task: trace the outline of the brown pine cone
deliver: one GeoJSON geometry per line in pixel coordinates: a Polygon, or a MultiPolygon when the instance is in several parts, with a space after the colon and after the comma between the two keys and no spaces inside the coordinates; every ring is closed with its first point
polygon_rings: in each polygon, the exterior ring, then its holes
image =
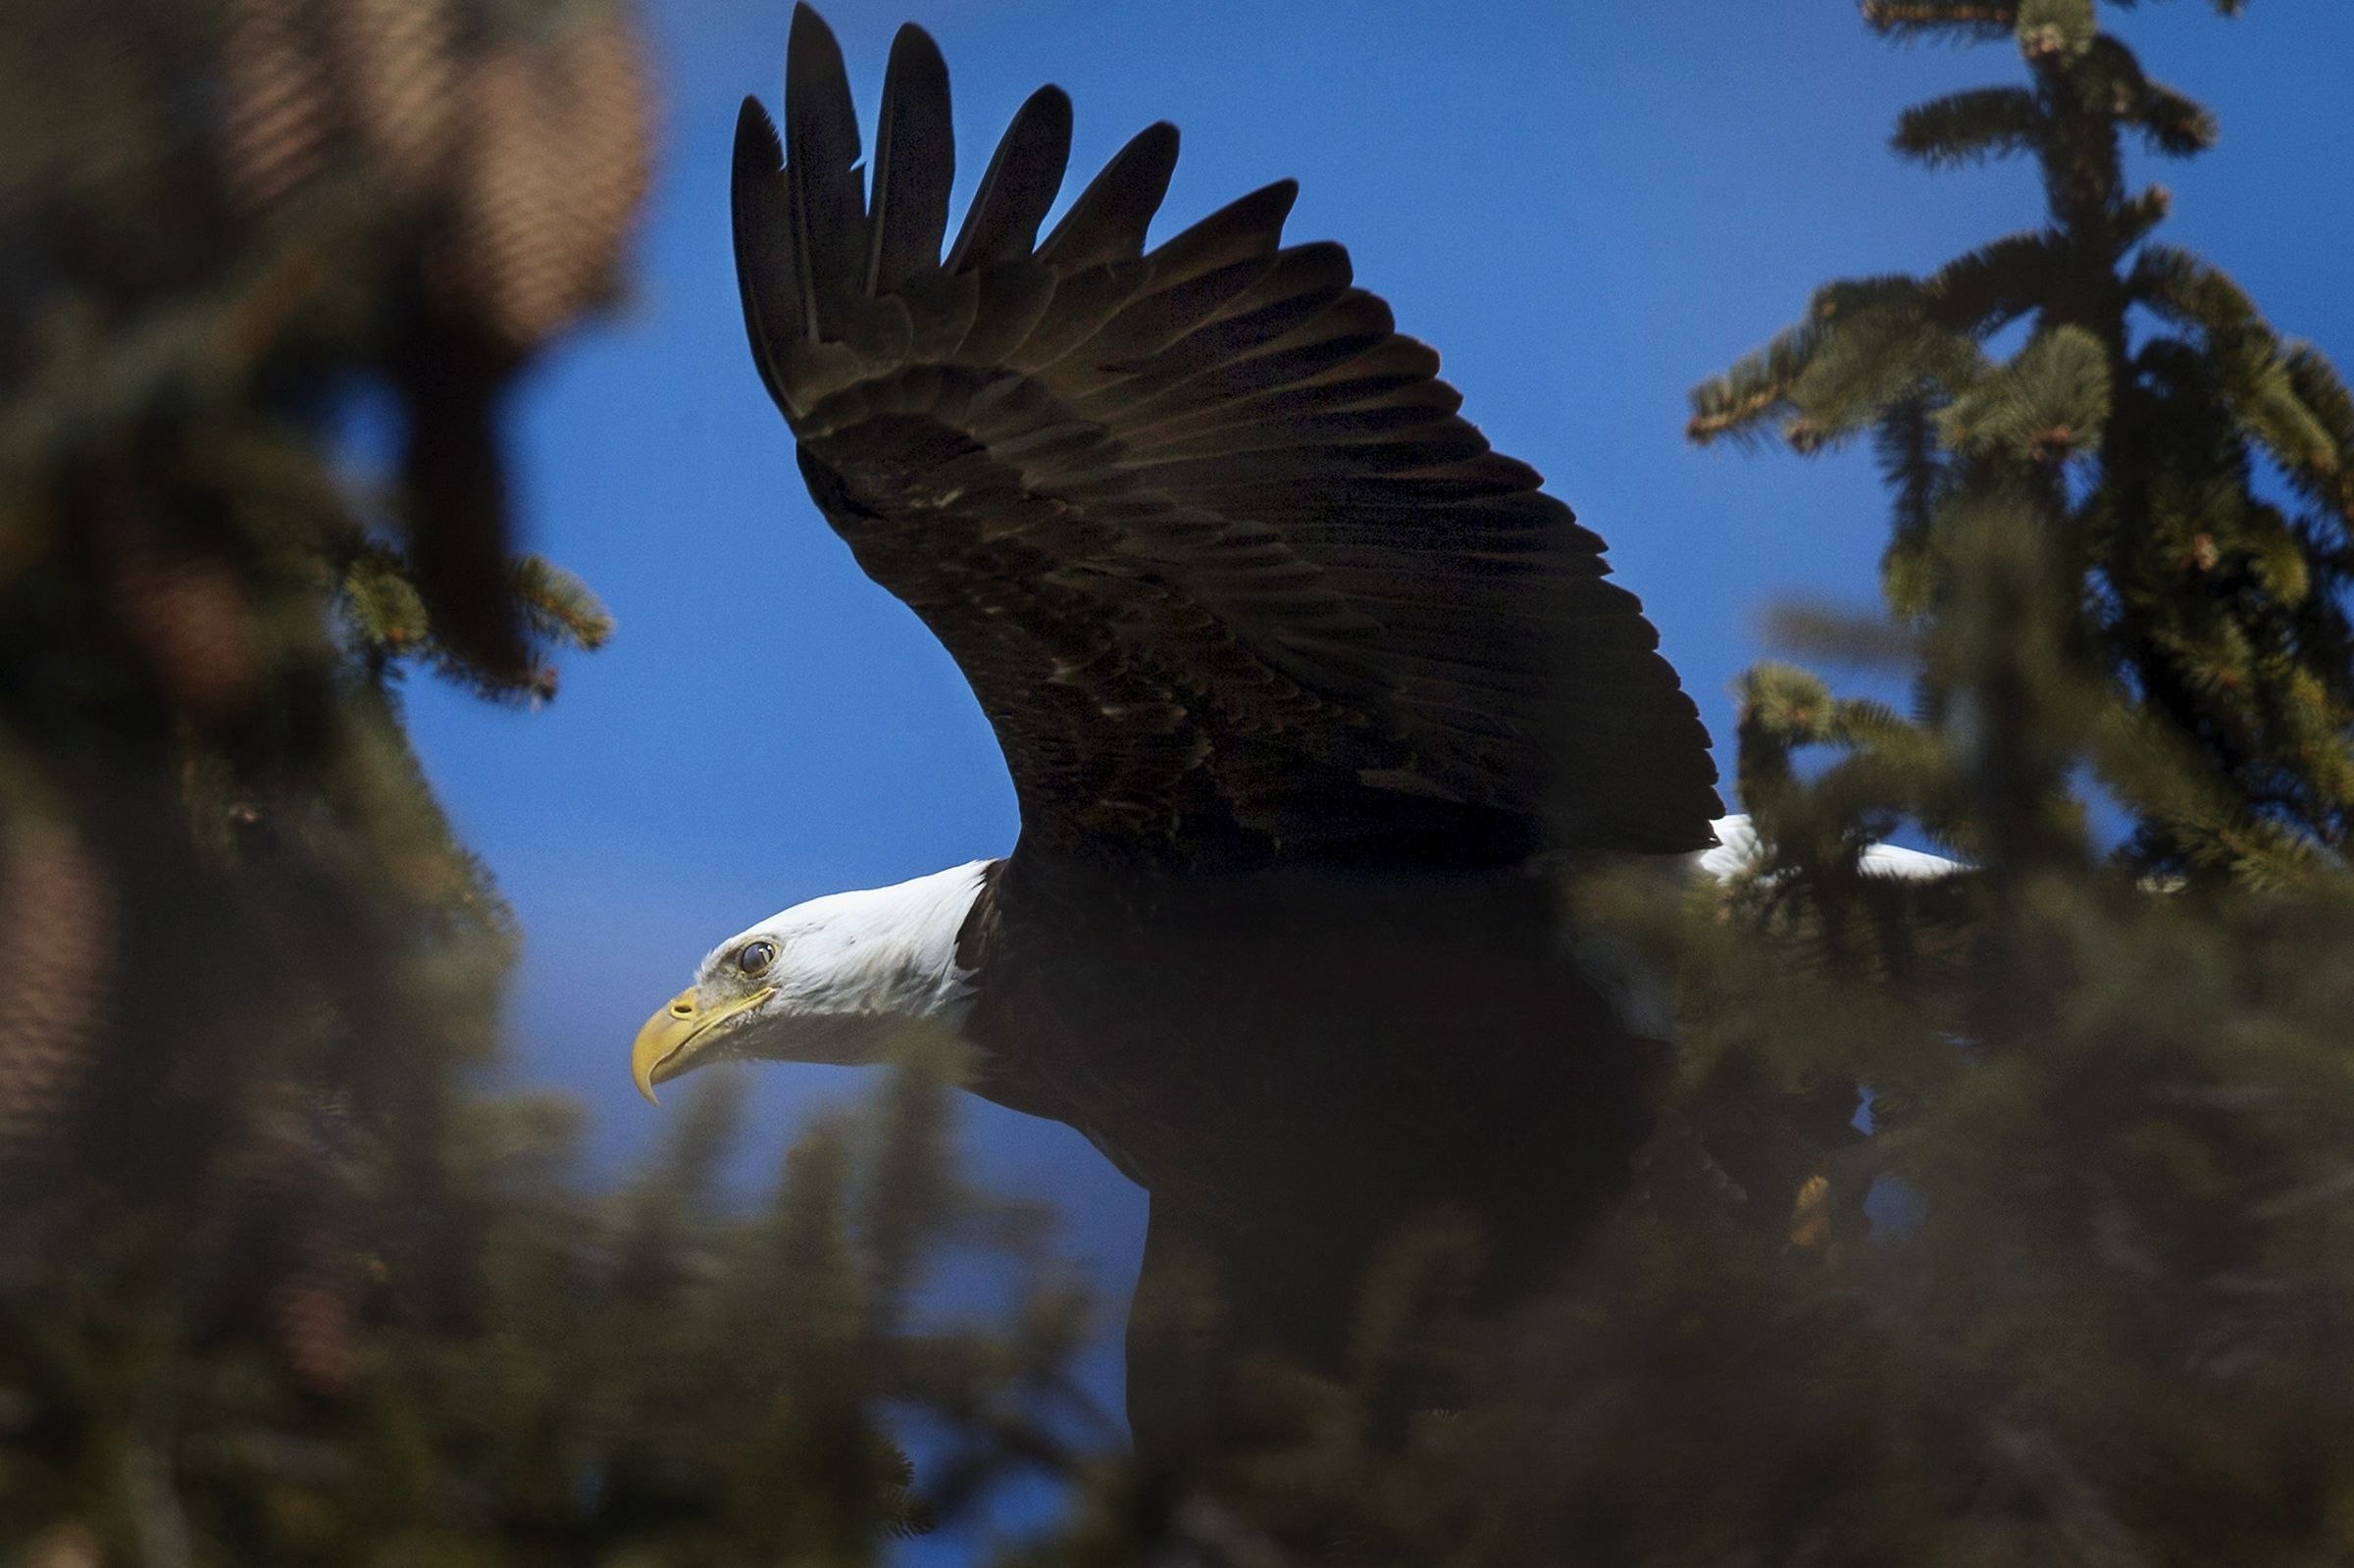
{"type": "Polygon", "coordinates": [[[447,0],[333,0],[331,22],[340,94],[366,155],[396,197],[418,199],[446,177],[459,126],[456,97],[459,79],[452,14],[447,0]]]}
{"type": "Polygon", "coordinates": [[[269,1292],[266,1310],[274,1350],[298,1388],[314,1397],[333,1399],[349,1392],[357,1361],[359,1280],[353,1260],[322,1233],[306,1240],[289,1271],[274,1283],[269,1292]]]}
{"type": "Polygon", "coordinates": [[[199,720],[218,718],[245,704],[258,681],[260,663],[244,593],[231,570],[220,562],[175,549],[150,523],[134,515],[117,517],[103,530],[113,574],[112,596],[115,611],[177,708],[199,720]]]}
{"type": "Polygon", "coordinates": [[[335,91],[318,45],[320,18],[311,0],[227,0],[224,10],[223,76],[227,98],[226,176],[232,197],[241,209],[253,214],[273,206],[322,171],[342,123],[335,91]]]}
{"type": "Polygon", "coordinates": [[[495,49],[476,61],[468,83],[461,217],[435,273],[507,349],[519,353],[537,347],[610,291],[629,227],[647,180],[647,99],[636,39],[619,22],[603,22],[572,30],[547,47],[495,49]]]}
{"type": "Polygon", "coordinates": [[[55,1134],[91,1064],[97,1033],[106,1013],[105,955],[115,928],[115,897],[107,873],[71,829],[58,824],[33,822],[19,826],[0,860],[0,1164],[14,1164],[37,1154],[55,1134]]]}
{"type": "Polygon", "coordinates": [[[565,215],[564,164],[541,76],[543,62],[534,52],[500,48],[476,62],[467,85],[468,129],[461,213],[448,269],[474,313],[505,348],[520,353],[537,345],[559,329],[572,311],[581,262],[571,249],[572,231],[565,215]]]}
{"type": "Polygon", "coordinates": [[[649,184],[652,104],[640,41],[619,16],[609,16],[565,35],[554,47],[556,73],[568,89],[564,141],[569,147],[569,192],[580,254],[588,261],[590,286],[599,294],[608,289],[623,261],[633,220],[649,184]]]}
{"type": "Polygon", "coordinates": [[[270,1347],[297,1387],[314,1397],[334,1398],[348,1391],[356,1356],[364,1280],[352,1237],[354,1215],[349,1178],[334,1156],[334,1137],[315,1099],[292,1084],[279,1084],[258,1094],[230,1170],[250,1237],[259,1246],[252,1272],[260,1281],[262,1325],[270,1347]]]}
{"type": "Polygon", "coordinates": [[[96,1537],[88,1527],[76,1519],[49,1528],[22,1548],[21,1568],[104,1568],[104,1559],[96,1537]]]}

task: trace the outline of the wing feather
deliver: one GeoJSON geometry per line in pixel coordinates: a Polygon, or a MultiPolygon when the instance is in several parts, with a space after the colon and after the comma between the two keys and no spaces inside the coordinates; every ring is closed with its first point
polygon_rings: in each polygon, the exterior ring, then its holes
{"type": "Polygon", "coordinates": [[[778,352],[806,335],[809,322],[795,313],[799,275],[783,185],[784,149],[774,125],[756,99],[747,97],[741,106],[735,142],[731,193],[733,237],[742,308],[756,367],[772,397],[783,403],[783,372],[776,359],[778,352]]]}
{"type": "Polygon", "coordinates": [[[1178,153],[1179,131],[1168,122],[1157,122],[1133,137],[1088,184],[1039,249],[1039,258],[1068,275],[1110,264],[1141,258],[1149,227],[1164,198],[1178,153]]]}
{"type": "Polygon", "coordinates": [[[1038,229],[1058,191],[1068,161],[1073,126],[1070,99],[1059,87],[1041,87],[1020,107],[996,150],[946,266],[953,273],[1030,259],[1038,229]]]}
{"type": "Polygon", "coordinates": [[[856,171],[861,143],[843,58],[832,31],[810,6],[798,3],[793,16],[788,44],[786,112],[787,198],[793,248],[799,270],[802,335],[823,340],[848,323],[852,284],[865,251],[865,210],[856,171]]]}
{"type": "Polygon", "coordinates": [[[872,181],[872,241],[865,278],[868,296],[893,293],[920,270],[938,266],[947,226],[954,169],[949,89],[946,66],[934,41],[919,27],[907,24],[896,35],[887,71],[878,126],[872,181]]]}
{"type": "Polygon", "coordinates": [[[1298,197],[1298,181],[1286,177],[1244,195],[1176,234],[1146,255],[1155,278],[1166,283],[1180,280],[1250,258],[1271,254],[1280,244],[1281,230],[1298,197]]]}
{"type": "Polygon", "coordinates": [[[740,277],[756,364],[793,430],[810,492],[867,572],[911,606],[957,659],[999,736],[1022,806],[1025,841],[1210,865],[1337,854],[1509,858],[1552,842],[1672,850],[1703,845],[1718,806],[1705,734],[1634,596],[1607,581],[1601,541],[1465,421],[1430,348],[1399,334],[1388,305],[1358,286],[1341,245],[1283,243],[1296,184],[1262,186],[1147,250],[1178,148],[1173,126],[1153,125],[1121,149],[1040,243],[1069,155],[1070,102],[1055,88],[1032,95],[1001,138],[945,263],[939,258],[953,166],[947,75],[930,40],[911,26],[895,40],[877,134],[871,217],[854,175],[859,145],[839,49],[803,6],[789,50],[785,145],[754,105],[740,123],[734,191],[740,277]]]}

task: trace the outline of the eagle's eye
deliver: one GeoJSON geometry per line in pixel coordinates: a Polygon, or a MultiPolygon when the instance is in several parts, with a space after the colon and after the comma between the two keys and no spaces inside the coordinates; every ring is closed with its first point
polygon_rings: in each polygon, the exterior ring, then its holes
{"type": "Polygon", "coordinates": [[[766,940],[755,940],[742,946],[736,958],[740,970],[747,976],[759,974],[769,968],[776,958],[777,950],[775,944],[766,940]]]}

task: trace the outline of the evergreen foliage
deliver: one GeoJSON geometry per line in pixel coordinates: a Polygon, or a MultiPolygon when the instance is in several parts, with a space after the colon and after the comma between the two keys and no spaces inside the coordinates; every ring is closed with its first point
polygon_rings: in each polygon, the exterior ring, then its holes
{"type": "Polygon", "coordinates": [[[611,628],[590,592],[557,566],[511,552],[496,418],[515,372],[612,290],[645,168],[648,108],[633,29],[616,10],[557,0],[235,0],[89,7],[31,0],[0,57],[0,1555],[27,1564],[414,1564],[854,1560],[924,1518],[878,1422],[890,1401],[947,1402],[1018,1432],[1081,1321],[1069,1291],[1033,1290],[1004,1337],[921,1329],[894,1313],[950,1233],[1031,1244],[966,1199],[946,1172],[943,1074],[910,1070],[875,1124],[836,1124],[801,1151],[767,1214],[744,1216],[715,1189],[729,1120],[720,1098],[688,1117],[665,1161],[622,1193],[600,1193],[573,1167],[576,1115],[562,1103],[485,1094],[469,1081],[490,1059],[511,917],[434,801],[399,723],[402,683],[425,670],[502,701],[551,698],[556,654],[601,644],[611,628]],[[370,388],[401,425],[399,472],[383,494],[357,483],[337,459],[338,410],[370,388]]]}
{"type": "Polygon", "coordinates": [[[2344,1302],[2354,1233],[2344,1151],[2354,886],[2326,868],[2263,888],[2162,884],[2092,854],[2065,784],[2092,766],[2159,795],[2185,765],[2111,683],[2059,656],[2075,609],[2051,567],[2046,514],[1983,512],[1941,614],[1924,624],[1815,628],[1812,646],[1934,676],[1953,714],[1915,725],[1786,665],[1757,670],[1744,686],[1743,781],[1773,852],[1723,890],[1663,887],[1656,876],[1623,872],[1581,886],[1583,917],[1618,930],[1678,981],[1684,1105],[1721,1101],[1729,1085],[1764,1104],[1855,1083],[1868,1092],[1869,1134],[1821,1150],[1814,1173],[1793,1187],[1731,1182],[1725,1204],[1778,1224],[1708,1223],[1690,1207],[1631,1206],[1557,1303],[1534,1314],[1497,1360],[1504,1394],[1474,1419],[1479,1445],[1435,1467],[1500,1549],[1434,1560],[1822,1563],[2332,1562],[2354,1545],[2354,1398],[2344,1302]],[[1973,862],[1936,880],[1873,877],[1859,862],[1861,846],[1901,814],[1934,822],[1973,862]]]}
{"type": "MultiPolygon", "coordinates": [[[[2171,204],[2164,186],[2128,189],[2125,147],[2186,159],[2214,142],[2216,123],[2202,106],[2148,76],[2127,45],[2099,26],[2093,0],[1989,4],[1874,0],[1863,9],[1874,29],[1901,38],[2014,39],[2027,82],[1964,91],[1906,111],[1891,140],[1899,155],[1934,169],[2016,155],[2035,159],[2048,201],[2045,226],[1996,240],[1922,278],[1887,277],[1833,282],[1817,292],[1802,322],[1693,393],[1693,439],[1779,440],[1810,454],[1869,435],[1893,492],[1893,528],[1882,570],[1891,609],[1916,625],[1946,614],[1979,511],[2041,512],[2051,566],[2080,602],[2056,651],[2114,679],[2144,724],[2202,763],[2197,776],[2145,796],[2127,775],[2102,778],[2136,819],[2135,856],[2147,870],[2274,879],[2314,854],[2342,857],[2354,827],[2354,637],[2346,613],[2354,535],[2354,406],[2339,376],[2318,351],[2277,334],[2237,285],[2216,266],[2151,236],[2171,204]],[[2016,326],[2024,339],[2005,357],[1998,342],[2016,326]]],[[[1931,712],[1946,699],[1933,670],[1920,693],[1931,712]]]]}
{"type": "Polygon", "coordinates": [[[2043,163],[2052,220],[1922,278],[1829,284],[1803,323],[1694,394],[1696,440],[1778,438],[1809,454],[1871,435],[1892,496],[1886,622],[1786,614],[1779,629],[1801,650],[1908,677],[1915,712],[1843,696],[1800,667],[1761,665],[1740,685],[1739,785],[1768,853],[1723,891],[1678,891],[1644,874],[1598,878],[1580,888],[1584,919],[1616,928],[1678,981],[1684,1106],[1864,1089],[1869,1135],[1830,1144],[1797,1187],[1730,1183],[1729,1202],[1782,1218],[1772,1230],[1633,1205],[1560,1303],[1526,1327],[1472,1475],[1527,1477],[1495,1505],[1510,1547],[1488,1560],[2122,1563],[2334,1561],[2354,1546],[2354,1387],[2347,1383],[2346,1013],[2354,892],[2342,863],[2346,688],[2336,380],[2315,350],[2280,343],[2219,273],[2145,239],[2165,200],[2124,191],[2120,132],[2180,154],[2213,135],[2202,111],[2149,82],[2085,4],[1868,4],[1867,23],[1895,36],[2017,40],[2032,86],[1959,95],[1904,117],[1896,150],[1931,165],[2027,151],[2043,163]],[[1966,859],[1946,878],[1873,877],[1863,848],[1910,820],[1966,859]],[[2101,856],[2076,787],[2089,777],[2135,815],[2127,852],[2101,856]],[[2201,315],[2171,306],[2170,276],[2200,278],[2201,315]],[[1988,347],[2014,322],[2025,331],[2008,358],[1988,347]]]}

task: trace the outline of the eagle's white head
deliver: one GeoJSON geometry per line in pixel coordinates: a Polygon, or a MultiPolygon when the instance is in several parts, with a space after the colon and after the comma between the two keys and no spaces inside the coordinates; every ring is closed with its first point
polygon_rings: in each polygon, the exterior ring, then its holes
{"type": "Polygon", "coordinates": [[[654,1086],[709,1061],[748,1057],[844,1065],[874,1061],[896,1032],[918,1020],[955,1027],[970,1002],[973,976],[956,965],[957,937],[986,881],[988,861],[977,861],[887,887],[825,895],[791,907],[723,941],[702,960],[693,983],[648,1019],[634,1041],[633,1073],[640,1091],[653,1100],[654,1086]]]}

